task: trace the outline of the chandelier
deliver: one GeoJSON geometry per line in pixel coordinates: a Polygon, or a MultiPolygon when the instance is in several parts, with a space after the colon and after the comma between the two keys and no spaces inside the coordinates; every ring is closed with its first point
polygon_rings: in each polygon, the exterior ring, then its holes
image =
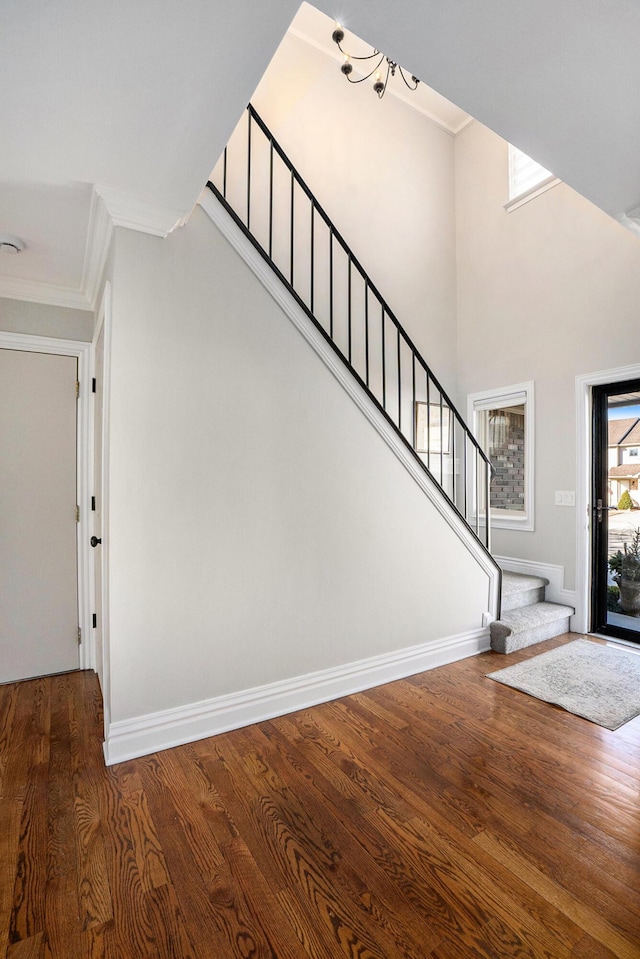
{"type": "Polygon", "coordinates": [[[420,81],[413,74],[409,79],[400,65],[375,48],[372,54],[364,56],[354,56],[345,51],[341,45],[345,35],[341,25],[337,25],[331,37],[345,58],[341,66],[341,71],[350,83],[360,83],[374,77],[373,90],[381,100],[384,96],[390,77],[395,77],[398,72],[408,90],[415,91],[420,81]],[[373,65],[369,73],[358,79],[352,79],[351,75],[353,70],[352,60],[366,62],[365,70],[373,60],[373,65]]]}

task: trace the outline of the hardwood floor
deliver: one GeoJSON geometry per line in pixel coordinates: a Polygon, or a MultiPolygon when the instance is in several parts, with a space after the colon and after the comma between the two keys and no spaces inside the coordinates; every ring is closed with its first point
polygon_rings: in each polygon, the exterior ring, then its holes
{"type": "Polygon", "coordinates": [[[640,958],[640,717],[614,733],[485,678],[485,674],[575,638],[566,636],[507,657],[489,653],[305,711],[106,769],[102,760],[100,695],[94,673],[74,673],[0,687],[0,956],[111,959],[340,959],[494,959],[530,957],[599,959],[640,958]]]}

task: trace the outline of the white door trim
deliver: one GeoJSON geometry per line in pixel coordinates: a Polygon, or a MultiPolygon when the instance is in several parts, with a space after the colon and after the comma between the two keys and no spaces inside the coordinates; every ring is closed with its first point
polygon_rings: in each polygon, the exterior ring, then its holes
{"type": "Polygon", "coordinates": [[[577,453],[576,474],[576,542],[577,546],[576,585],[576,613],[574,629],[578,632],[587,632],[591,625],[591,531],[592,507],[591,498],[592,486],[591,481],[593,466],[592,431],[592,387],[605,384],[640,378],[640,365],[637,364],[576,376],[576,449],[577,453]]]}
{"type": "MultiPolygon", "coordinates": [[[[110,281],[106,281],[98,313],[91,349],[92,367],[93,375],[96,376],[95,359],[95,348],[104,327],[103,349],[102,390],[103,407],[102,412],[102,435],[101,439],[102,451],[101,497],[102,541],[101,590],[102,594],[101,611],[102,663],[95,662],[96,652],[93,644],[94,663],[93,667],[99,675],[103,700],[104,728],[109,729],[110,718],[109,592],[109,510],[109,440],[111,323],[111,308],[112,298],[110,281]]],[[[94,441],[90,447],[90,476],[94,476],[94,441]]],[[[95,577],[91,575],[91,600],[95,611],[95,577]]],[[[93,437],[94,415],[93,404],[91,404],[92,419],[91,424],[93,437]]]]}
{"type": "Polygon", "coordinates": [[[58,355],[75,356],[78,361],[78,378],[80,389],[77,407],[77,501],[80,508],[77,529],[78,616],[82,639],[79,649],[79,665],[81,669],[93,668],[92,661],[93,647],[90,602],[90,593],[89,518],[90,507],[89,478],[89,459],[91,428],[91,388],[90,381],[91,359],[91,344],[87,342],[0,331],[0,348],[58,355]]]}

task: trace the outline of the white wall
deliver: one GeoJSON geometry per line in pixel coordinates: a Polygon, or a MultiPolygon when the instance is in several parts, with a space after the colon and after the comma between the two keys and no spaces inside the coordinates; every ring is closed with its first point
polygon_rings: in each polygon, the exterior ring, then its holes
{"type": "Polygon", "coordinates": [[[339,385],[199,208],[187,226],[164,240],[117,229],[115,239],[110,428],[110,605],[111,717],[116,722],[374,656],[478,628],[487,602],[487,578],[339,385]]]}
{"type": "Polygon", "coordinates": [[[20,333],[90,342],[92,335],[94,318],[92,312],[80,310],[16,300],[0,298],[0,329],[5,332],[20,333]]]}
{"type": "Polygon", "coordinates": [[[573,587],[576,561],[576,510],[554,505],[554,491],[576,489],[575,375],[639,363],[638,311],[640,302],[640,240],[562,183],[509,214],[502,207],[507,198],[507,144],[480,123],[473,123],[457,137],[455,162],[458,245],[458,349],[460,402],[467,393],[533,380],[536,392],[536,528],[534,532],[494,531],[494,553],[565,566],[565,587],[573,587]]]}
{"type": "Polygon", "coordinates": [[[350,246],[443,385],[451,393],[456,383],[455,330],[456,302],[453,137],[388,91],[381,102],[371,90],[371,84],[349,85],[336,61],[293,34],[286,34],[251,101],[350,246]]]}

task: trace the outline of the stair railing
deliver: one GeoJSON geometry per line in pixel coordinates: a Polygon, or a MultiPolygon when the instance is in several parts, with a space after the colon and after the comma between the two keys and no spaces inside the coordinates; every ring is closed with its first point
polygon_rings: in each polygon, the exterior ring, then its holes
{"type": "Polygon", "coordinates": [[[489,496],[492,466],[432,371],[334,224],[255,110],[249,105],[207,184],[341,359],[486,551],[490,551],[489,496]]]}

